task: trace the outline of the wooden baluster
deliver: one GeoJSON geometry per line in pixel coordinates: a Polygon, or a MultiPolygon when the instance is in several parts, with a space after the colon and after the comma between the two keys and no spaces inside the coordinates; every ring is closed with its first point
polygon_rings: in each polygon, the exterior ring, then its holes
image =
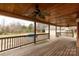
{"type": "Polygon", "coordinates": [[[19,47],[20,45],[20,36],[19,38],[19,47]]]}
{"type": "Polygon", "coordinates": [[[23,38],[23,46],[25,44],[24,37],[23,38]]]}
{"type": "Polygon", "coordinates": [[[4,38],[3,40],[3,51],[4,49],[4,38]]]}
{"type": "Polygon", "coordinates": [[[22,46],[23,44],[23,36],[22,38],[22,46]]]}
{"type": "Polygon", "coordinates": [[[1,39],[1,52],[3,49],[3,39],[1,39]]]}
{"type": "Polygon", "coordinates": [[[17,38],[15,44],[17,47],[17,38]]]}
{"type": "Polygon", "coordinates": [[[19,47],[19,38],[17,38],[18,40],[17,42],[18,44],[19,47]]]}
{"type": "Polygon", "coordinates": [[[8,37],[7,39],[7,50],[8,48],[8,37]]]}
{"type": "Polygon", "coordinates": [[[14,37],[13,39],[13,48],[14,46],[14,37]]]}
{"type": "Polygon", "coordinates": [[[16,38],[14,38],[14,47],[16,47],[16,38]]]}
{"type": "Polygon", "coordinates": [[[15,46],[15,37],[14,39],[14,48],[15,46]]]}
{"type": "Polygon", "coordinates": [[[16,37],[16,48],[18,45],[18,41],[17,43],[18,39],[16,37]]]}
{"type": "Polygon", "coordinates": [[[11,37],[10,39],[10,49],[11,47],[11,37]]]}
{"type": "Polygon", "coordinates": [[[16,46],[18,46],[18,38],[16,38],[16,46]]]}
{"type": "Polygon", "coordinates": [[[11,45],[11,49],[12,47],[12,38],[10,38],[11,42],[10,41],[11,45]]]}
{"type": "Polygon", "coordinates": [[[20,48],[21,46],[21,36],[20,38],[20,48]]]}
{"type": "Polygon", "coordinates": [[[20,39],[20,47],[22,44],[21,45],[22,41],[21,43],[22,36],[20,39]]]}
{"type": "Polygon", "coordinates": [[[18,39],[18,47],[19,45],[19,37],[18,39]]]}
{"type": "Polygon", "coordinates": [[[16,48],[16,37],[14,41],[15,42],[14,45],[16,48]]]}
{"type": "Polygon", "coordinates": [[[6,39],[4,39],[4,51],[6,48],[6,39]]]}
{"type": "Polygon", "coordinates": [[[14,45],[13,39],[12,37],[12,49],[13,47],[13,43],[14,45]]]}
{"type": "Polygon", "coordinates": [[[7,39],[5,39],[5,49],[7,49],[7,39]]]}

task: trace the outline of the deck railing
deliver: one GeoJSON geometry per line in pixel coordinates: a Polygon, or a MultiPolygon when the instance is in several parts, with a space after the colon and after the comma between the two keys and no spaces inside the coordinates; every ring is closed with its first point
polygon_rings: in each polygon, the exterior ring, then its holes
{"type": "MultiPolygon", "coordinates": [[[[0,38],[0,52],[8,50],[19,47],[29,44],[34,43],[34,34],[29,34],[27,35],[23,35],[15,36],[3,37],[0,38]]],[[[45,33],[41,34],[35,34],[37,35],[36,38],[36,42],[41,40],[48,39],[48,33],[45,33]]]]}

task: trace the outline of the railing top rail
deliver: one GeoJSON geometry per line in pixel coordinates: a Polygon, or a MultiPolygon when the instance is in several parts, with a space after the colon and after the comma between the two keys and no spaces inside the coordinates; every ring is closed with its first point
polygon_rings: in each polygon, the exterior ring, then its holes
{"type": "MultiPolygon", "coordinates": [[[[2,39],[13,38],[24,37],[34,36],[35,34],[26,34],[22,35],[19,35],[7,36],[0,37],[0,39],[2,39]]],[[[37,33],[36,35],[44,35],[49,33],[37,33]]]]}

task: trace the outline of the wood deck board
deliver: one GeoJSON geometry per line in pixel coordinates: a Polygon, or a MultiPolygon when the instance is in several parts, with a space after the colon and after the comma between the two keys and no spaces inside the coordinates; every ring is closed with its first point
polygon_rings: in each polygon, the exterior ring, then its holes
{"type": "Polygon", "coordinates": [[[65,39],[61,39],[55,42],[53,42],[49,45],[43,48],[41,48],[38,50],[38,49],[34,51],[30,54],[29,53],[29,55],[33,54],[32,55],[38,54],[36,55],[45,56],[76,56],[76,46],[74,45],[74,41],[72,40],[67,40],[69,39],[65,40],[67,39],[63,40],[65,39]],[[38,51],[38,52],[37,54],[36,51],[38,51]]]}
{"type": "Polygon", "coordinates": [[[44,53],[44,55],[48,55],[51,54],[51,52],[54,53],[54,51],[56,50],[57,47],[56,47],[57,44],[55,43],[55,45],[51,47],[51,49],[48,50],[48,52],[46,51],[46,53],[44,53]],[[54,48],[53,47],[54,47],[54,48]],[[53,49],[52,49],[53,48],[53,49]]]}

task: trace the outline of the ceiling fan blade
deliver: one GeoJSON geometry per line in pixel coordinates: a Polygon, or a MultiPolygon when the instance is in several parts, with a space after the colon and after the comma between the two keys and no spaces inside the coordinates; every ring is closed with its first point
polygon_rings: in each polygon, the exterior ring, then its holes
{"type": "Polygon", "coordinates": [[[45,11],[41,11],[41,13],[45,16],[50,16],[50,14],[49,13],[45,11]]]}
{"type": "Polygon", "coordinates": [[[40,18],[45,19],[45,17],[41,12],[39,15],[40,18]]]}

